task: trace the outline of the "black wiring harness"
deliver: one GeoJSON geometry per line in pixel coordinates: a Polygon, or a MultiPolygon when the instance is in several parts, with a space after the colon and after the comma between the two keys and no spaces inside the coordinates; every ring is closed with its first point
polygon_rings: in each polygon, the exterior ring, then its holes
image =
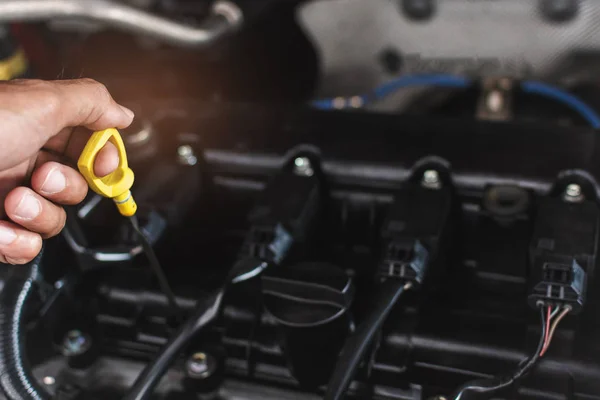
{"type": "Polygon", "coordinates": [[[3,289],[0,293],[0,388],[8,400],[47,400],[52,399],[46,388],[39,384],[33,375],[31,365],[27,362],[25,341],[26,329],[26,310],[36,302],[36,296],[43,282],[42,265],[43,249],[35,259],[25,266],[13,267],[11,275],[5,284],[3,289]]]}
{"type": "Polygon", "coordinates": [[[552,307],[539,303],[538,307],[540,311],[541,325],[541,333],[539,342],[535,352],[528,358],[522,361],[514,372],[503,376],[494,377],[490,379],[480,379],[472,381],[466,383],[456,390],[450,399],[457,400],[489,399],[500,391],[509,388],[519,380],[527,375],[535,366],[548,349],[555,329],[562,319],[570,310],[570,306],[556,307],[552,312],[552,307]],[[557,316],[552,323],[552,318],[556,315],[557,316]]]}
{"type": "Polygon", "coordinates": [[[328,384],[324,400],[338,400],[344,397],[347,389],[355,375],[362,359],[372,343],[375,336],[379,331],[393,307],[404,293],[412,287],[412,283],[405,283],[400,281],[390,280],[383,283],[379,292],[374,308],[370,313],[368,319],[359,325],[358,328],[350,338],[345,343],[337,363],[336,368],[328,384]]]}

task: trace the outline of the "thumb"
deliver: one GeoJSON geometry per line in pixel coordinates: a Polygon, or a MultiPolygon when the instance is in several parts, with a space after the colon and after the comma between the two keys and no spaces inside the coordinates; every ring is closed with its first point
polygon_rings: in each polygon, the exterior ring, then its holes
{"type": "Polygon", "coordinates": [[[91,79],[78,79],[53,82],[58,95],[60,105],[53,119],[55,123],[54,129],[59,131],[68,126],[83,126],[91,130],[100,130],[114,127],[119,128],[125,128],[130,125],[134,117],[134,112],[116,103],[104,85],[91,79]]]}
{"type": "Polygon", "coordinates": [[[0,126],[0,140],[3,144],[0,160],[0,171],[19,164],[35,154],[51,138],[67,127],[83,126],[92,130],[98,130],[112,127],[125,128],[130,124],[133,118],[133,112],[121,106],[114,101],[105,86],[91,79],[77,79],[79,80],[59,81],[21,80],[0,83],[0,117],[3,122],[0,126]]]}

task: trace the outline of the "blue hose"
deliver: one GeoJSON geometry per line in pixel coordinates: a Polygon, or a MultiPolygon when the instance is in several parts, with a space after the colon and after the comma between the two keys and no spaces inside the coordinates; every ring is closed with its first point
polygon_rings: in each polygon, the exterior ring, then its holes
{"type": "Polygon", "coordinates": [[[444,74],[427,74],[425,75],[413,75],[403,76],[382,85],[377,88],[370,94],[355,96],[348,98],[342,97],[318,100],[311,103],[313,107],[320,109],[327,110],[339,108],[346,108],[351,105],[352,99],[357,99],[359,104],[363,105],[372,102],[380,100],[390,94],[402,88],[417,86],[433,86],[457,88],[465,88],[469,87],[471,80],[467,78],[444,74]],[[341,107],[337,105],[341,100],[345,102],[341,107]]]}
{"type": "MultiPolygon", "coordinates": [[[[444,74],[427,74],[423,75],[408,75],[395,79],[376,88],[369,94],[350,97],[347,98],[341,97],[317,100],[311,103],[313,107],[324,110],[338,109],[343,108],[357,108],[363,105],[380,100],[402,88],[418,86],[431,86],[455,88],[468,88],[471,84],[472,80],[468,78],[444,74]]],[[[596,111],[577,97],[557,87],[542,82],[534,81],[525,81],[521,83],[521,88],[525,93],[543,96],[559,102],[567,106],[578,113],[595,129],[600,129],[600,117],[596,111]]]]}
{"type": "Polygon", "coordinates": [[[561,89],[541,82],[533,81],[526,81],[521,83],[521,87],[524,92],[543,96],[561,102],[580,114],[595,129],[600,129],[600,118],[594,110],[577,97],[561,89]]]}

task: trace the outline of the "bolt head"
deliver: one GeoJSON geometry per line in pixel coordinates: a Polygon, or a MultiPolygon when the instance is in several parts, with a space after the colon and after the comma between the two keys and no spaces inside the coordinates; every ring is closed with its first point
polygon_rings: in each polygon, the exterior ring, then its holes
{"type": "Polygon", "coordinates": [[[183,146],[179,146],[177,150],[179,156],[183,157],[187,157],[191,155],[193,155],[193,148],[189,145],[181,145],[183,146]]]}
{"type": "Polygon", "coordinates": [[[565,201],[575,203],[580,202],[584,200],[584,195],[581,186],[577,184],[569,184],[566,188],[564,193],[563,198],[565,201]]]}
{"type": "Polygon", "coordinates": [[[424,174],[424,181],[430,183],[439,182],[439,173],[435,170],[426,170],[424,174]]]}
{"type": "Polygon", "coordinates": [[[492,90],[488,95],[486,101],[486,105],[489,111],[496,113],[500,112],[504,106],[504,101],[503,96],[501,92],[497,90],[492,90]]]}
{"type": "Polygon", "coordinates": [[[440,177],[438,171],[434,170],[426,170],[423,175],[422,181],[422,185],[425,187],[433,189],[438,189],[442,186],[441,183],[440,177]]]}
{"type": "Polygon", "coordinates": [[[43,379],[43,383],[48,386],[54,385],[56,381],[54,377],[50,376],[45,376],[43,379]]]}
{"type": "Polygon", "coordinates": [[[194,149],[189,145],[183,145],[178,147],[177,151],[178,157],[180,164],[192,166],[197,164],[197,158],[194,153],[194,149]]]}
{"type": "Polygon", "coordinates": [[[192,166],[197,164],[197,158],[195,156],[191,156],[187,158],[186,163],[187,165],[192,166]]]}
{"type": "Polygon", "coordinates": [[[310,164],[310,161],[305,157],[299,157],[294,160],[294,162],[295,166],[300,168],[310,164]]]}
{"type": "Polygon", "coordinates": [[[209,377],[215,372],[217,365],[215,358],[209,354],[202,352],[198,352],[191,355],[186,363],[186,367],[187,373],[190,377],[200,379],[204,379],[209,377]]]}
{"type": "Polygon", "coordinates": [[[295,174],[303,176],[312,176],[314,173],[310,159],[307,157],[297,157],[294,161],[294,170],[295,174]]]}
{"type": "Polygon", "coordinates": [[[78,330],[70,330],[65,336],[63,342],[63,354],[66,356],[75,356],[83,354],[91,347],[92,340],[88,335],[78,330]]]}
{"type": "Polygon", "coordinates": [[[569,184],[566,189],[566,194],[571,197],[576,197],[581,195],[581,188],[579,185],[575,184],[569,184]]]}

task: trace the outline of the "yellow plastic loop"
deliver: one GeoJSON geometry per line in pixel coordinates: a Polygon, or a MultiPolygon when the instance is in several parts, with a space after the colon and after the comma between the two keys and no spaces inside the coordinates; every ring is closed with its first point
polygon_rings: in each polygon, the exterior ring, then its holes
{"type": "Polygon", "coordinates": [[[88,141],[78,161],[78,167],[80,172],[86,180],[90,188],[95,192],[105,197],[110,198],[115,202],[120,213],[125,216],[133,216],[137,210],[137,206],[131,194],[130,190],[134,181],[134,173],[128,166],[125,147],[122,139],[118,131],[113,128],[95,132],[88,141]],[[119,164],[115,171],[104,177],[97,177],[94,172],[94,165],[97,155],[108,141],[114,144],[118,151],[119,155],[119,164]]]}
{"type": "Polygon", "coordinates": [[[0,61],[0,80],[9,80],[20,76],[25,73],[28,67],[28,63],[24,53],[22,50],[19,50],[11,56],[7,58],[0,61]]]}

